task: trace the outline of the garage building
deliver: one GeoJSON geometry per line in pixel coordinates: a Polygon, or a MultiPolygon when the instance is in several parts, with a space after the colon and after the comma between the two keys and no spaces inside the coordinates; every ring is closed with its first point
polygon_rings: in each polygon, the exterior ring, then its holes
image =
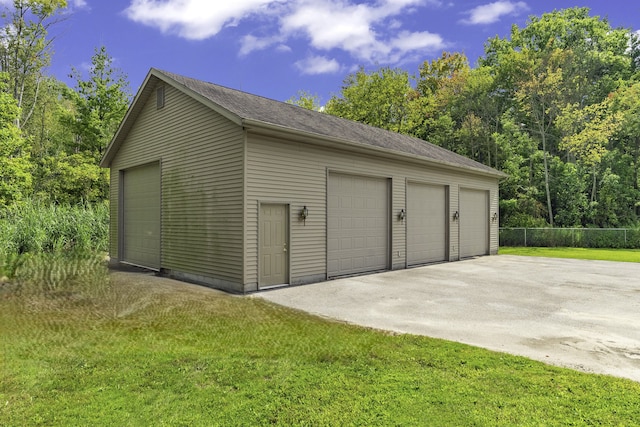
{"type": "Polygon", "coordinates": [[[396,269],[498,253],[498,183],[504,174],[477,162],[415,138],[159,70],[151,69],[100,163],[110,169],[110,252],[112,264],[130,264],[156,270],[174,277],[240,293],[250,292],[275,286],[311,283],[343,276],[396,269]]]}

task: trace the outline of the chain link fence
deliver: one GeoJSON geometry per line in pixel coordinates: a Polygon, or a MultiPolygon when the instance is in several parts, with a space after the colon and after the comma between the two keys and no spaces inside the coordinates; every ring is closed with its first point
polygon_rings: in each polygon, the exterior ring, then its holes
{"type": "Polygon", "coordinates": [[[563,247],[640,249],[640,229],[614,228],[500,228],[499,235],[500,246],[563,247]]]}

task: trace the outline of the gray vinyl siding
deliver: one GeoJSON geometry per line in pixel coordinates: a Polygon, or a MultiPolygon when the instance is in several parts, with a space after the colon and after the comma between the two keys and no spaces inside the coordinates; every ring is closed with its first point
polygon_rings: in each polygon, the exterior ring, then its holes
{"type": "Polygon", "coordinates": [[[406,243],[405,222],[397,220],[399,212],[404,208],[406,212],[406,185],[405,180],[399,178],[391,180],[391,211],[390,215],[391,219],[391,246],[392,244],[391,262],[393,270],[405,268],[406,248],[406,243]]]}
{"type": "MultiPolygon", "coordinates": [[[[392,268],[403,268],[406,264],[406,239],[405,224],[396,217],[400,209],[406,208],[406,185],[407,181],[449,186],[449,212],[458,211],[458,187],[490,190],[491,214],[497,210],[498,179],[459,170],[446,169],[421,163],[414,163],[323,147],[309,143],[286,141],[249,133],[247,143],[246,187],[245,274],[245,292],[257,289],[258,255],[258,208],[260,202],[276,202],[287,203],[291,205],[290,238],[291,284],[307,283],[326,279],[327,269],[326,224],[327,176],[329,172],[356,174],[391,179],[391,254],[392,268]],[[310,211],[305,225],[298,217],[298,212],[305,204],[310,211]]],[[[458,260],[458,224],[451,223],[449,239],[450,243],[449,260],[458,260]]],[[[490,252],[497,253],[497,222],[491,224],[490,252]]]]}
{"type": "Polygon", "coordinates": [[[119,200],[120,188],[119,190],[120,181],[119,177],[120,173],[117,169],[110,169],[110,186],[109,190],[110,198],[110,202],[109,209],[110,213],[109,236],[109,254],[112,261],[118,260],[120,256],[119,251],[119,243],[118,239],[119,227],[119,200]]]}
{"type": "Polygon", "coordinates": [[[290,279],[292,283],[300,283],[325,280],[326,276],[326,191],[327,168],[302,154],[296,155],[288,150],[297,149],[287,144],[273,144],[263,141],[254,142],[250,135],[247,142],[246,230],[245,277],[245,291],[257,290],[258,276],[258,233],[259,207],[260,203],[285,203],[290,205],[289,244],[290,279]],[[304,206],[308,207],[309,215],[305,222],[300,219],[299,212],[304,206]],[[314,274],[314,278],[307,277],[314,274]]]}
{"type": "Polygon", "coordinates": [[[491,255],[497,255],[499,246],[499,194],[497,184],[495,189],[490,190],[489,199],[489,203],[490,209],[489,213],[490,217],[490,228],[489,247],[491,255]],[[496,215],[496,220],[491,219],[495,213],[496,215]]]}
{"type": "Polygon", "coordinates": [[[153,161],[160,161],[162,180],[162,227],[161,238],[162,242],[161,267],[179,276],[238,291],[242,291],[243,225],[243,187],[244,134],[243,129],[199,102],[167,84],[165,88],[165,107],[157,109],[155,96],[150,96],[111,163],[111,255],[118,258],[119,171],[153,161]]]}

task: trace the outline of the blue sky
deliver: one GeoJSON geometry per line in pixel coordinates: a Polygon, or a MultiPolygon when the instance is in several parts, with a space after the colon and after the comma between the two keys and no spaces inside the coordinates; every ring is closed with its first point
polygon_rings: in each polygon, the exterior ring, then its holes
{"type": "Polygon", "coordinates": [[[473,65],[482,52],[487,39],[496,35],[508,36],[511,25],[525,26],[528,16],[574,6],[589,7],[592,14],[607,18],[613,27],[625,27],[636,31],[640,29],[640,2],[629,0],[596,0],[579,2],[558,0],[495,1],[411,0],[69,0],[68,18],[51,30],[55,37],[54,52],[50,73],[72,85],[67,76],[72,67],[81,69],[87,65],[96,47],[104,44],[118,67],[127,75],[135,94],[150,66],[280,100],[286,100],[302,89],[318,95],[323,103],[340,90],[344,76],[362,66],[369,70],[382,66],[399,67],[415,73],[423,61],[437,58],[443,50],[465,52],[473,65]]]}

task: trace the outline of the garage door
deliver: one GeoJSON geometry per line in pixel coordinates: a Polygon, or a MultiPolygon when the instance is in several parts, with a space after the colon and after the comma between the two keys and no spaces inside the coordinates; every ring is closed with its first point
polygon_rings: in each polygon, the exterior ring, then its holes
{"type": "Polygon", "coordinates": [[[409,266],[442,261],[446,260],[447,238],[447,194],[445,186],[428,185],[415,183],[409,183],[407,187],[407,262],[409,266]]]}
{"type": "Polygon", "coordinates": [[[123,244],[123,261],[136,265],[154,269],[160,268],[160,172],[160,168],[158,163],[151,164],[126,170],[123,174],[123,228],[122,232],[123,244]]]}
{"type": "Polygon", "coordinates": [[[328,276],[333,277],[388,269],[389,261],[389,188],[387,179],[375,178],[338,174],[330,174],[328,184],[328,276]]]}
{"type": "Polygon", "coordinates": [[[459,203],[460,249],[460,258],[482,255],[489,254],[489,207],[488,209],[489,196],[488,191],[464,189],[460,189],[459,203]]]}

